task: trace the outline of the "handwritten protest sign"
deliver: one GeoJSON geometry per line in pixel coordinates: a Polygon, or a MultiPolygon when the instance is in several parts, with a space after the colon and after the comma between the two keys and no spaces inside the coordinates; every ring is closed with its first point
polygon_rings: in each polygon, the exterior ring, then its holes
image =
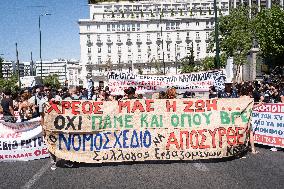
{"type": "Polygon", "coordinates": [[[39,120],[32,120],[32,121],[20,123],[16,123],[0,122],[0,161],[25,161],[38,159],[42,158],[49,157],[49,153],[48,152],[47,147],[44,142],[42,135],[42,128],[39,120]]]}
{"type": "Polygon", "coordinates": [[[280,147],[284,148],[284,104],[265,104],[255,109],[254,108],[252,115],[252,119],[253,129],[255,133],[255,142],[261,144],[263,144],[276,147],[280,147]]]}
{"type": "Polygon", "coordinates": [[[242,99],[185,99],[163,100],[134,100],[114,102],[82,101],[63,101],[59,104],[55,104],[51,103],[46,109],[44,129],[46,133],[46,140],[49,150],[58,157],[72,161],[93,163],[112,162],[156,160],[189,160],[215,158],[219,158],[233,156],[241,152],[247,147],[248,135],[248,125],[250,118],[253,100],[249,98],[242,99]]]}
{"type": "Polygon", "coordinates": [[[166,90],[169,86],[177,88],[177,92],[181,93],[186,91],[203,92],[209,92],[209,87],[214,85],[218,89],[224,89],[224,82],[226,81],[225,70],[212,70],[214,71],[199,72],[187,74],[183,74],[170,76],[156,75],[138,75],[133,73],[113,72],[109,72],[107,78],[108,76],[108,84],[111,94],[116,95],[123,95],[126,88],[130,87],[136,87],[137,93],[147,93],[156,92],[162,90],[166,90]]]}

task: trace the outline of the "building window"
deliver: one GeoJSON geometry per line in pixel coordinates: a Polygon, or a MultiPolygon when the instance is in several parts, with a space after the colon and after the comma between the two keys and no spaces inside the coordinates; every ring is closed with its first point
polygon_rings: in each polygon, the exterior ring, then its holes
{"type": "Polygon", "coordinates": [[[130,24],[127,24],[127,31],[130,31],[130,24]]]}
{"type": "Polygon", "coordinates": [[[209,21],[206,21],[206,28],[209,28],[209,21]]]}
{"type": "Polygon", "coordinates": [[[110,35],[107,35],[107,41],[108,41],[112,40],[110,39],[110,35]]]}
{"type": "Polygon", "coordinates": [[[132,24],[132,31],[135,31],[135,24],[132,24]]]}
{"type": "Polygon", "coordinates": [[[109,44],[108,49],[108,53],[111,53],[111,46],[109,44]]]}
{"type": "Polygon", "coordinates": [[[209,47],[209,43],[206,43],[206,53],[209,53],[210,51],[209,47]]]}
{"type": "Polygon", "coordinates": [[[187,36],[188,38],[190,33],[188,32],[187,32],[187,36]]]}
{"type": "Polygon", "coordinates": [[[140,36],[140,34],[137,34],[137,42],[140,42],[141,41],[140,36]]]}
{"type": "Polygon", "coordinates": [[[97,40],[100,41],[100,35],[97,35],[97,40]]]}
{"type": "Polygon", "coordinates": [[[147,34],[147,41],[150,41],[150,34],[147,34]]]}
{"type": "Polygon", "coordinates": [[[107,31],[110,31],[110,26],[111,25],[107,24],[107,31]]]}
{"type": "Polygon", "coordinates": [[[125,25],[123,23],[122,27],[122,31],[125,31],[125,25]]]}
{"type": "Polygon", "coordinates": [[[197,44],[197,51],[200,52],[200,46],[201,45],[197,44]]]}
{"type": "Polygon", "coordinates": [[[171,23],[171,29],[174,30],[175,28],[175,23],[171,23]]]}
{"type": "Polygon", "coordinates": [[[170,30],[170,23],[166,23],[166,30],[170,30]]]}
{"type": "Polygon", "coordinates": [[[141,52],[141,45],[137,45],[138,49],[138,52],[141,52]]]}
{"type": "Polygon", "coordinates": [[[99,64],[103,63],[101,61],[101,57],[99,55],[98,60],[98,64],[99,64]]]}
{"type": "Polygon", "coordinates": [[[209,39],[209,32],[206,32],[206,40],[209,39]]]}
{"type": "Polygon", "coordinates": [[[128,52],[131,52],[131,46],[128,46],[128,52]]]}
{"type": "Polygon", "coordinates": [[[98,53],[101,53],[101,47],[98,47],[98,53]]]}
{"type": "Polygon", "coordinates": [[[90,35],[88,33],[87,38],[89,41],[90,39],[90,35]]]}
{"type": "Polygon", "coordinates": [[[91,48],[88,48],[88,53],[91,53],[91,48]]]}
{"type": "Polygon", "coordinates": [[[170,51],[170,43],[167,43],[167,51],[170,51]]]}
{"type": "Polygon", "coordinates": [[[117,27],[117,31],[120,31],[120,25],[118,23],[117,27]]]}
{"type": "Polygon", "coordinates": [[[178,21],[176,24],[176,29],[180,29],[180,23],[178,21]]]}
{"type": "Polygon", "coordinates": [[[115,24],[112,24],[112,31],[115,31],[115,24]]]}
{"type": "Polygon", "coordinates": [[[158,31],[157,36],[157,38],[160,38],[161,35],[158,31]]]}
{"type": "Polygon", "coordinates": [[[91,56],[88,56],[88,61],[91,61],[91,56]]]}
{"type": "Polygon", "coordinates": [[[140,31],[140,24],[137,24],[137,31],[140,31]]]}
{"type": "Polygon", "coordinates": [[[118,53],[121,53],[121,46],[118,46],[118,53]]]}
{"type": "Polygon", "coordinates": [[[120,42],[121,42],[121,40],[120,35],[117,35],[117,41],[120,42]]]}
{"type": "Polygon", "coordinates": [[[199,32],[196,32],[196,39],[199,40],[200,38],[199,32]]]}
{"type": "Polygon", "coordinates": [[[199,22],[196,22],[196,26],[199,26],[199,22]]]}
{"type": "Polygon", "coordinates": [[[99,68],[99,72],[102,72],[102,68],[99,68]]]}
{"type": "Polygon", "coordinates": [[[90,31],[90,25],[87,25],[87,31],[90,31]]]}
{"type": "Polygon", "coordinates": [[[97,25],[97,29],[100,29],[100,25],[97,25]]]}

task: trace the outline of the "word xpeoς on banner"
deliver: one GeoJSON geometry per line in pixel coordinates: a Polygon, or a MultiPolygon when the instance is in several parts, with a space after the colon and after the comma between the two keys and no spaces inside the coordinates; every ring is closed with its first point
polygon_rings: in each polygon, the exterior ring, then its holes
{"type": "Polygon", "coordinates": [[[0,122],[0,161],[25,161],[32,160],[49,157],[49,153],[48,152],[47,147],[44,143],[42,132],[42,128],[40,125],[40,120],[36,118],[36,119],[29,121],[20,123],[16,123],[0,122]]]}
{"type": "Polygon", "coordinates": [[[187,74],[181,74],[169,76],[159,75],[138,75],[133,73],[113,72],[108,72],[107,76],[108,78],[108,84],[111,94],[116,95],[124,95],[124,89],[127,89],[129,87],[136,87],[136,93],[151,93],[163,90],[166,90],[169,86],[177,88],[177,92],[182,93],[187,91],[200,92],[208,92],[210,86],[215,86],[218,90],[223,89],[226,79],[225,70],[211,70],[213,71],[198,72],[187,74]]]}
{"type": "Polygon", "coordinates": [[[219,158],[233,156],[244,151],[248,144],[250,119],[253,100],[249,98],[243,99],[191,99],[155,100],[151,99],[147,100],[131,100],[115,102],[106,101],[102,102],[94,101],[63,101],[59,104],[51,104],[46,107],[44,130],[46,133],[46,142],[50,151],[58,157],[72,161],[94,163],[131,161],[162,160],[193,160],[200,159],[219,158]]]}
{"type": "Polygon", "coordinates": [[[265,104],[263,105],[258,107],[254,109],[252,115],[252,119],[253,131],[255,132],[254,139],[256,143],[272,146],[276,147],[280,147],[284,148],[284,104],[265,104]]]}

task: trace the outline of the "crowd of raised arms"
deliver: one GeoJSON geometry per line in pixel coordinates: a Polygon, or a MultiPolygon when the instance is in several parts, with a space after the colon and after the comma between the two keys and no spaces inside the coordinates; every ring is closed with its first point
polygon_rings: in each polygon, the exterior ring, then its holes
{"type": "MultiPolygon", "coordinates": [[[[65,87],[58,89],[54,89],[48,86],[37,86],[28,89],[24,89],[17,94],[12,95],[10,90],[3,90],[1,93],[1,106],[0,110],[3,115],[3,119],[7,122],[15,122],[15,111],[19,112],[21,121],[26,121],[40,116],[43,111],[43,104],[51,100],[59,101],[64,100],[84,100],[107,101],[114,101],[128,99],[145,99],[146,97],[141,94],[137,94],[134,87],[130,87],[124,90],[125,95],[117,95],[115,96],[111,95],[108,87],[94,87],[91,91],[81,87],[71,87],[69,88],[65,87]]],[[[214,86],[210,87],[208,98],[238,98],[244,96],[248,96],[254,99],[255,102],[273,103],[284,103],[284,84],[282,83],[277,85],[271,82],[256,82],[226,83],[224,90],[217,91],[214,86]]],[[[153,94],[150,98],[157,99],[193,98],[195,97],[195,93],[187,91],[182,94],[178,94],[175,88],[168,88],[168,89],[153,94]]]]}

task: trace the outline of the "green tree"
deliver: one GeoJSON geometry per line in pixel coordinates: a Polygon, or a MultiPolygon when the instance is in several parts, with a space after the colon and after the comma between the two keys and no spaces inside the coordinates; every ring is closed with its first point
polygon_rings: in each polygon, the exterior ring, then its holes
{"type": "Polygon", "coordinates": [[[56,89],[58,89],[60,87],[59,76],[56,74],[52,74],[54,75],[49,75],[43,79],[43,83],[44,85],[48,85],[53,88],[56,89]]]}
{"type": "Polygon", "coordinates": [[[284,11],[278,6],[274,6],[270,9],[262,9],[257,15],[254,20],[254,32],[255,36],[260,48],[262,57],[266,59],[268,62],[274,66],[279,65],[284,65],[283,58],[284,60],[284,11]]]}
{"type": "MultiPolygon", "coordinates": [[[[240,66],[247,63],[247,56],[251,49],[254,36],[252,30],[253,25],[249,15],[249,11],[248,7],[239,7],[232,10],[229,15],[219,17],[219,28],[220,48],[221,52],[225,53],[226,57],[233,57],[235,66],[237,64],[237,79],[239,75],[240,66]]],[[[214,32],[212,32],[210,36],[210,43],[211,51],[215,51],[214,47],[215,39],[214,32]]]]}
{"type": "Polygon", "coordinates": [[[197,71],[197,66],[195,64],[195,60],[194,62],[195,57],[194,56],[193,44],[192,42],[192,46],[191,46],[189,55],[188,55],[180,60],[181,68],[181,73],[189,73],[197,71]]]}
{"type": "Polygon", "coordinates": [[[161,62],[159,60],[155,60],[155,59],[150,62],[153,62],[154,67],[156,70],[156,74],[160,75],[161,74],[163,73],[161,66],[161,62]]]}
{"type": "MultiPolygon", "coordinates": [[[[209,57],[205,57],[201,62],[202,70],[204,71],[211,70],[215,68],[214,59],[214,57],[212,56],[207,56],[209,57]]],[[[227,57],[225,53],[222,53],[220,56],[220,68],[224,68],[226,64],[227,60],[227,57]]]]}
{"type": "Polygon", "coordinates": [[[8,89],[10,89],[12,93],[13,96],[17,95],[18,92],[20,88],[19,87],[18,80],[18,76],[15,74],[13,75],[8,79],[1,78],[0,81],[0,86],[1,90],[8,89]]]}

